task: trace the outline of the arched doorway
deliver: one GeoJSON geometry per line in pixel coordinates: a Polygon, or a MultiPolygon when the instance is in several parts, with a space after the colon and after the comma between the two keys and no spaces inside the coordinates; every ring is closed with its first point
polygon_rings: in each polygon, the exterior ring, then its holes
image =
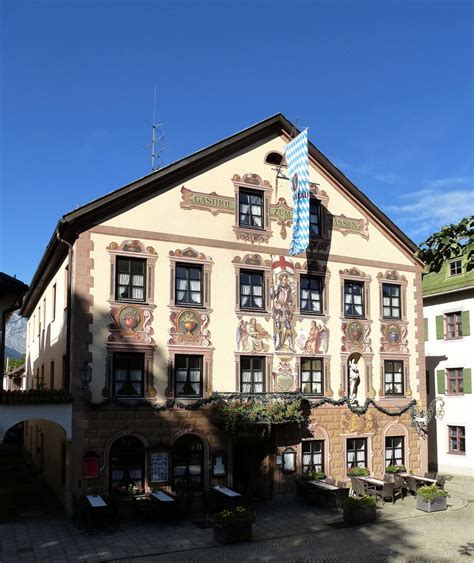
{"type": "Polygon", "coordinates": [[[110,491],[123,495],[144,491],[145,485],[145,449],[143,444],[139,439],[134,436],[123,436],[115,441],[110,448],[109,461],[110,473],[110,491]]]}
{"type": "Polygon", "coordinates": [[[193,434],[185,434],[177,439],[174,444],[172,449],[173,469],[173,488],[184,488],[188,489],[199,490],[203,488],[204,477],[203,473],[204,467],[204,450],[203,443],[200,438],[193,434]]]}

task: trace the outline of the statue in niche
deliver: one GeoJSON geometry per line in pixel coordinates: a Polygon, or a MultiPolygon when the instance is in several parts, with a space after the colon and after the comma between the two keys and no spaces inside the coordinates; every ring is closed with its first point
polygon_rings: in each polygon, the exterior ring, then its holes
{"type": "Polygon", "coordinates": [[[272,290],[272,295],[274,302],[274,325],[275,331],[274,336],[275,346],[275,350],[280,350],[286,343],[292,352],[296,352],[294,342],[293,325],[292,321],[293,317],[293,291],[289,281],[287,272],[282,272],[278,278],[278,282],[272,290]]]}
{"type": "Polygon", "coordinates": [[[358,387],[360,383],[360,376],[357,361],[354,357],[349,362],[349,396],[349,400],[351,404],[358,405],[357,397],[357,393],[358,387]]]}

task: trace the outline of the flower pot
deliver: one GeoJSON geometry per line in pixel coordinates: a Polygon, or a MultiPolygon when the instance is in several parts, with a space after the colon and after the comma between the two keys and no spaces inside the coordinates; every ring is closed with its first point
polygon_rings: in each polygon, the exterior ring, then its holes
{"type": "Polygon", "coordinates": [[[432,500],[426,500],[421,496],[417,494],[416,501],[416,508],[423,511],[428,512],[434,512],[438,511],[447,510],[447,496],[442,496],[438,497],[432,500]]]}
{"type": "Polygon", "coordinates": [[[376,506],[364,506],[362,507],[352,508],[345,507],[343,511],[343,519],[346,524],[360,524],[370,522],[374,522],[376,519],[376,506]]]}
{"type": "Polygon", "coordinates": [[[223,526],[216,524],[214,526],[214,539],[219,542],[224,544],[233,543],[244,541],[250,541],[252,537],[252,523],[250,520],[237,523],[227,526],[223,526]]]}

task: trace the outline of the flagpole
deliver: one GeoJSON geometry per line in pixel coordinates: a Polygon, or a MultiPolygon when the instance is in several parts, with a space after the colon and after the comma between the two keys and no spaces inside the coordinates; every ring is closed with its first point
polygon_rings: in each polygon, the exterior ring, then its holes
{"type": "MultiPolygon", "coordinates": [[[[282,179],[289,179],[285,176],[280,176],[282,164],[285,157],[285,151],[282,158],[282,159],[276,171],[275,194],[275,202],[273,203],[277,204],[278,200],[278,182],[279,178],[282,179]]],[[[291,141],[296,130],[296,124],[297,126],[299,119],[299,115],[296,119],[294,124],[292,124],[292,129],[290,135],[290,139],[291,141]]]]}

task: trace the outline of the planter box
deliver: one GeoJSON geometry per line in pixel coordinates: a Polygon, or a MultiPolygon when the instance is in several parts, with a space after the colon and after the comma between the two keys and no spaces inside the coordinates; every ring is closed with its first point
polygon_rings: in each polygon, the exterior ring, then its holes
{"type": "Polygon", "coordinates": [[[368,507],[352,508],[349,509],[345,508],[343,512],[343,519],[346,524],[360,524],[370,522],[374,522],[376,519],[376,506],[366,506],[368,507]]]}
{"type": "Polygon", "coordinates": [[[247,522],[243,522],[229,526],[214,525],[214,539],[219,542],[225,544],[251,540],[252,536],[252,520],[247,522]]]}
{"type": "Polygon", "coordinates": [[[427,512],[431,512],[447,510],[447,496],[438,497],[432,501],[427,501],[422,497],[418,495],[416,498],[416,508],[423,511],[427,512]]]}

